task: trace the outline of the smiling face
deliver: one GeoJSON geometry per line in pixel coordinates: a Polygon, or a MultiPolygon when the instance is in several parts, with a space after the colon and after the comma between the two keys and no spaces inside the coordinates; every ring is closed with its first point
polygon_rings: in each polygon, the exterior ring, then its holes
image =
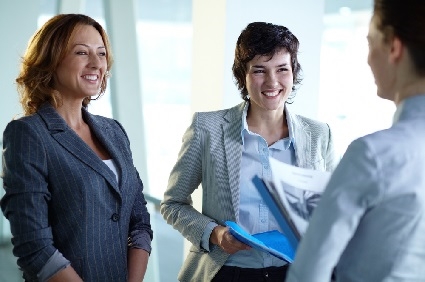
{"type": "Polygon", "coordinates": [[[367,35],[369,49],[368,58],[368,63],[374,76],[377,89],[377,93],[379,97],[390,100],[394,101],[395,91],[395,76],[394,65],[390,63],[390,57],[391,47],[390,43],[386,42],[383,34],[377,27],[378,19],[375,15],[371,20],[369,27],[368,37],[367,35]]]}
{"type": "Polygon", "coordinates": [[[291,64],[291,55],[284,49],[283,49],[275,53],[273,57],[257,55],[250,61],[247,64],[246,85],[253,110],[265,112],[278,110],[283,113],[284,104],[292,91],[293,83],[293,74],[291,64]]]}
{"type": "Polygon", "coordinates": [[[77,25],[74,30],[69,42],[68,48],[64,58],[58,66],[55,75],[54,87],[61,95],[63,99],[77,99],[81,100],[86,97],[98,95],[104,75],[107,68],[106,49],[100,33],[91,25],[77,25]]]}

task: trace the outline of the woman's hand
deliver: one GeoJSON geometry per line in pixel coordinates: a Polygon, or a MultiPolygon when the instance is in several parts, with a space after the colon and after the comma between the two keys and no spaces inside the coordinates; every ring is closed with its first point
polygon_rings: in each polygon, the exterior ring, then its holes
{"type": "Polygon", "coordinates": [[[247,250],[251,249],[251,247],[239,241],[231,235],[231,234],[228,227],[220,226],[216,226],[213,230],[210,237],[210,242],[218,246],[225,252],[229,254],[233,254],[239,251],[243,250],[247,250]]]}

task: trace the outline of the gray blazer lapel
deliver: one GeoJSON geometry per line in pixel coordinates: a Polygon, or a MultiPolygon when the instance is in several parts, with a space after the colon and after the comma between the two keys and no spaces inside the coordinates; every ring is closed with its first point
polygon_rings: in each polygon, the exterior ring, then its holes
{"type": "MultiPolygon", "coordinates": [[[[125,167],[126,162],[121,151],[125,149],[122,147],[124,140],[117,137],[117,133],[113,131],[111,127],[106,123],[98,119],[94,119],[92,115],[86,112],[86,121],[89,125],[98,139],[105,147],[110,154],[116,165],[119,173],[120,183],[123,183],[127,177],[128,170],[125,167]]],[[[116,179],[114,174],[112,174],[115,180],[116,179]]],[[[119,136],[125,135],[124,134],[119,136]]]]}
{"type": "Polygon", "coordinates": [[[236,107],[232,108],[228,111],[224,117],[226,123],[223,124],[224,145],[225,149],[225,156],[227,161],[229,185],[231,191],[231,197],[234,213],[237,219],[239,215],[239,208],[238,210],[240,195],[240,191],[239,187],[240,181],[240,171],[242,148],[242,139],[241,135],[242,123],[242,116],[243,110],[245,103],[242,103],[236,107]]]}
{"type": "Polygon", "coordinates": [[[289,129],[292,133],[294,140],[295,155],[297,164],[297,166],[307,168],[312,168],[312,162],[311,139],[311,133],[309,129],[309,125],[304,123],[297,115],[291,114],[289,110],[285,107],[286,114],[290,116],[291,123],[288,122],[289,129]]]}
{"type": "MultiPolygon", "coordinates": [[[[50,104],[45,104],[40,109],[37,113],[38,113],[45,122],[49,131],[50,131],[51,135],[62,147],[81,161],[103,176],[120,195],[117,182],[114,174],[93,151],[66,123],[62,118],[50,104]]],[[[95,129],[102,132],[106,129],[95,129]]],[[[103,145],[104,138],[101,138],[103,145]]],[[[108,151],[109,147],[107,147],[108,151]]]]}

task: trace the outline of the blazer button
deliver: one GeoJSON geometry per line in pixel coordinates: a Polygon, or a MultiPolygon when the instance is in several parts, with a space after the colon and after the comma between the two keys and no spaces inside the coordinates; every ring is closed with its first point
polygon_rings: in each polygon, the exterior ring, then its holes
{"type": "Polygon", "coordinates": [[[111,218],[114,222],[117,222],[119,219],[119,214],[115,213],[114,213],[111,218]]]}

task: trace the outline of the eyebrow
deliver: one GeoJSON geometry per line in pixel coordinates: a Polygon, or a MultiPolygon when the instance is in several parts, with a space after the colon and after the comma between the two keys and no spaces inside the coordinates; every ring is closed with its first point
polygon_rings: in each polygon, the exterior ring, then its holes
{"type": "MultiPolygon", "coordinates": [[[[250,67],[254,68],[265,68],[265,66],[261,65],[254,65],[250,67]]],[[[288,64],[286,63],[282,64],[281,64],[275,67],[278,68],[288,66],[288,64]]]]}
{"type": "MultiPolygon", "coordinates": [[[[74,44],[74,48],[75,47],[80,45],[85,47],[90,48],[90,46],[86,44],[82,43],[78,43],[74,44]]],[[[100,46],[96,49],[104,49],[107,47],[103,46],[100,46]]]]}

